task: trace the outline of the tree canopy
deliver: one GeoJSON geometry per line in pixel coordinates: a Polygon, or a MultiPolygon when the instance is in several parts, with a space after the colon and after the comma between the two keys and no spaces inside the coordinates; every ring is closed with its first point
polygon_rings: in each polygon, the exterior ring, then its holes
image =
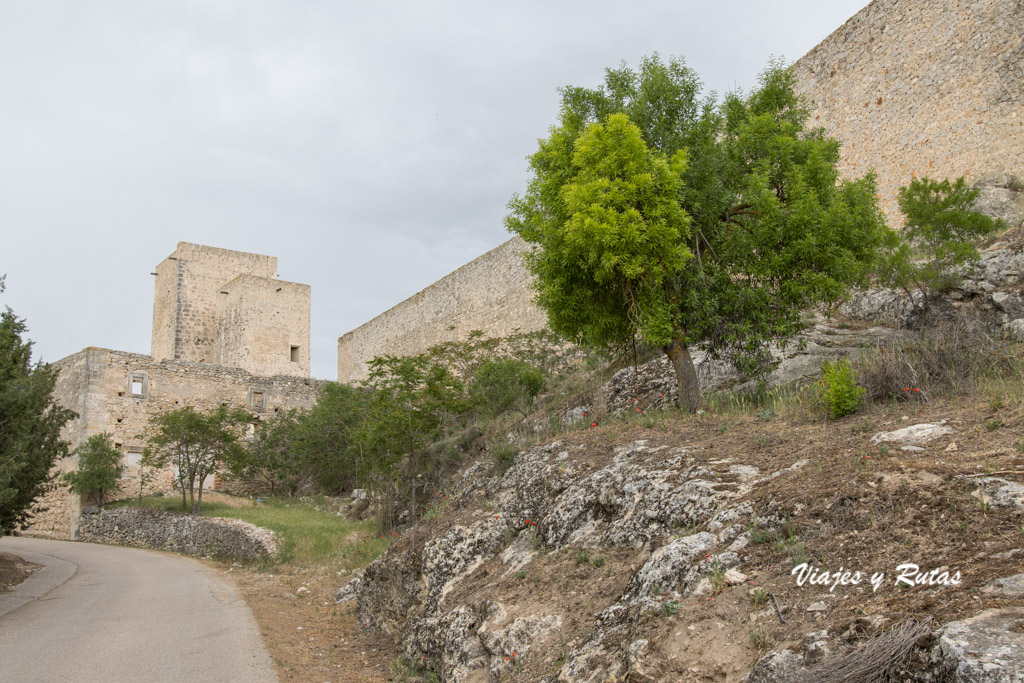
{"type": "Polygon", "coordinates": [[[762,73],[759,86],[752,94],[730,93],[719,102],[713,93],[702,97],[700,79],[679,59],[663,61],[657,55],[644,59],[636,71],[625,65],[607,71],[604,85],[595,89],[564,87],[559,121],[529,160],[533,175],[524,194],[511,199],[507,227],[537,247],[526,258],[536,278],[537,301],[547,312],[552,330],[584,346],[629,345],[639,338],[666,351],[677,373],[680,401],[693,410],[700,405],[700,394],[690,348],[701,347],[713,357],[727,357],[744,374],[755,377],[773,367],[768,343],[784,341],[801,328],[801,312],[809,306],[837,300],[852,284],[865,284],[877,265],[880,251],[898,238],[886,226],[877,205],[874,176],[842,181],[838,177],[839,143],[819,130],[806,130],[808,111],[794,92],[794,76],[775,62],[762,73]]]}
{"type": "Polygon", "coordinates": [[[248,413],[240,408],[229,409],[223,406],[206,413],[194,410],[190,405],[179,409],[155,415],[150,420],[151,434],[142,461],[144,466],[162,469],[173,463],[177,471],[177,483],[181,491],[183,507],[197,513],[201,511],[203,485],[207,477],[224,468],[232,468],[247,457],[247,451],[240,441],[242,427],[251,419],[248,413]]]}
{"type": "MultiPolygon", "coordinates": [[[[53,394],[57,373],[52,366],[32,363],[32,342],[22,338],[28,327],[8,308],[0,314],[0,535],[9,533],[29,519],[29,510],[35,500],[44,493],[51,479],[51,469],[58,458],[67,455],[68,444],[60,438],[60,430],[76,414],[54,403],[53,394]]],[[[0,292],[4,291],[4,278],[0,276],[0,292]]]]}
{"type": "Polygon", "coordinates": [[[124,469],[122,453],[114,446],[109,433],[93,434],[75,449],[74,454],[77,458],[77,466],[75,470],[65,473],[62,477],[63,481],[68,484],[70,491],[88,496],[94,492],[98,493],[98,505],[102,507],[105,493],[117,488],[124,469]]]}

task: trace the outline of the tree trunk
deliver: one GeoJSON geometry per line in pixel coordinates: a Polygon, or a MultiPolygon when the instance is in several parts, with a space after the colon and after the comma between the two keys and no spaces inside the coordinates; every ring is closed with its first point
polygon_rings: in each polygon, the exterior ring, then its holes
{"type": "Polygon", "coordinates": [[[193,508],[193,513],[197,513],[201,512],[202,499],[204,482],[205,482],[206,475],[205,474],[200,477],[199,481],[198,504],[193,508]]]}
{"type": "Polygon", "coordinates": [[[683,344],[680,337],[675,337],[671,343],[663,348],[671,362],[677,379],[678,387],[677,401],[680,407],[684,407],[691,412],[696,412],[701,406],[701,396],[699,384],[694,364],[687,346],[683,344]]]}

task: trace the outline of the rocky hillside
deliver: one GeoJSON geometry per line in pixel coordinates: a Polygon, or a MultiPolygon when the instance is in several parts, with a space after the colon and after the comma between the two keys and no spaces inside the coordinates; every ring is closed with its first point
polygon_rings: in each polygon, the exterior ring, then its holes
{"type": "Polygon", "coordinates": [[[940,671],[1018,667],[1018,678],[961,678],[957,680],[1019,680],[1024,673],[1024,508],[1024,434],[1019,403],[998,427],[991,408],[944,404],[897,404],[839,422],[732,414],[663,419],[648,427],[641,418],[574,432],[556,441],[522,451],[504,474],[485,462],[469,468],[439,514],[403,536],[354,584],[341,589],[341,599],[357,597],[363,628],[385,631],[404,644],[409,660],[447,681],[548,680],[575,681],[742,680],[766,651],[786,648],[761,662],[750,680],[796,680],[797,672],[863,660],[865,647],[908,655],[893,662],[920,680],[942,680],[940,671]],[[902,650],[895,643],[908,619],[925,625],[902,650]],[[800,585],[792,569],[805,562],[820,571],[800,585]],[[835,587],[821,572],[852,574],[835,587]],[[870,576],[885,573],[875,590],[870,576]],[[899,565],[918,564],[917,575],[899,565]]]}
{"type": "MultiPolygon", "coordinates": [[[[574,426],[557,438],[522,450],[505,472],[487,458],[468,467],[448,489],[433,492],[437,502],[426,520],[403,535],[358,578],[339,589],[338,601],[356,600],[363,629],[387,634],[404,646],[407,671],[447,681],[1024,681],[1024,386],[1017,375],[985,378],[972,394],[926,395],[906,386],[907,395],[830,422],[811,404],[811,390],[792,389],[770,407],[727,401],[691,417],[671,409],[672,380],[667,363],[657,359],[638,370],[625,369],[594,394],[576,397],[558,408],[562,421],[574,426]]],[[[896,329],[914,321],[915,307],[903,293],[881,290],[854,296],[833,318],[819,314],[802,341],[779,350],[781,364],[768,386],[788,386],[814,376],[824,358],[855,354],[899,335],[896,329]]],[[[990,247],[960,285],[933,304],[942,318],[968,312],[990,344],[995,339],[1002,353],[1019,354],[1024,334],[1023,258],[1018,227],[990,247]]],[[[700,369],[705,389],[744,386],[726,367],[706,361],[700,369]]]]}

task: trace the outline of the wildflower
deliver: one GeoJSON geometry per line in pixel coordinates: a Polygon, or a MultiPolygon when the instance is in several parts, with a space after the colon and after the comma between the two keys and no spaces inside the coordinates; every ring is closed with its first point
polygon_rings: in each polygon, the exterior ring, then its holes
{"type": "Polygon", "coordinates": [[[596,422],[592,422],[591,427],[596,427],[597,425],[597,423],[596,422]]]}
{"type": "Polygon", "coordinates": [[[526,521],[525,519],[525,523],[528,527],[531,523],[531,522],[528,518],[526,521]]]}
{"type": "Polygon", "coordinates": [[[913,390],[914,392],[918,392],[920,391],[919,388],[914,388],[913,390]]]}
{"type": "Polygon", "coordinates": [[[869,455],[865,457],[867,458],[865,459],[871,459],[871,456],[869,455]]]}

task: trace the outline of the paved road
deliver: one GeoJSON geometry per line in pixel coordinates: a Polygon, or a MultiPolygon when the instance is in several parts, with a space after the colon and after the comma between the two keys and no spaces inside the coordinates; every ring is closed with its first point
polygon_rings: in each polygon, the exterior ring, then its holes
{"type": "Polygon", "coordinates": [[[214,681],[277,682],[269,655],[264,650],[256,623],[241,596],[201,562],[174,555],[136,549],[37,539],[0,537],[0,550],[46,566],[10,592],[0,595],[0,679],[5,683],[69,681],[81,682],[102,681],[214,681]]]}

